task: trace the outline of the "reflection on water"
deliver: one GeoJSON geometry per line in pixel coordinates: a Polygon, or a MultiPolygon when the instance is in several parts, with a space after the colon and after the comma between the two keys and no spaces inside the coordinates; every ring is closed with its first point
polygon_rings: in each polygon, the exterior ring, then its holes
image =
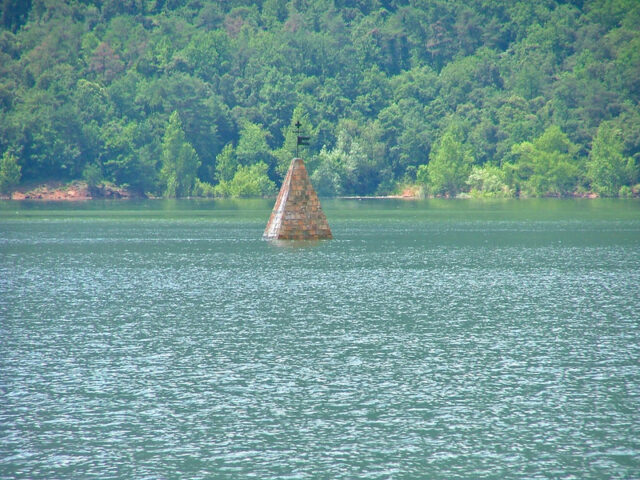
{"type": "Polygon", "coordinates": [[[312,249],[318,247],[322,245],[326,242],[331,240],[277,240],[273,239],[271,240],[266,240],[268,244],[278,248],[291,249],[291,250],[306,249],[312,249]]]}
{"type": "Polygon", "coordinates": [[[322,201],[336,239],[317,243],[273,243],[260,240],[273,200],[245,202],[192,201],[88,202],[82,205],[0,202],[0,478],[640,478],[640,363],[640,206],[636,201],[322,201]]]}

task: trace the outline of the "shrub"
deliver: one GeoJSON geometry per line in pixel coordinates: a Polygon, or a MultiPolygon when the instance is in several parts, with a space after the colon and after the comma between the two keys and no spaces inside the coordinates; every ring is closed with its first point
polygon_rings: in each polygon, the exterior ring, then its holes
{"type": "Polygon", "coordinates": [[[217,196],[243,197],[262,196],[266,196],[274,194],[276,190],[274,182],[270,180],[267,174],[268,167],[263,161],[253,165],[247,166],[240,165],[237,170],[233,178],[229,181],[221,181],[214,189],[217,196]]]}
{"type": "Polygon", "coordinates": [[[466,182],[470,189],[470,193],[472,197],[509,197],[513,195],[512,191],[508,187],[505,182],[505,173],[498,167],[491,165],[486,165],[482,167],[474,166],[466,182]]]}
{"type": "Polygon", "coordinates": [[[21,177],[21,168],[17,161],[17,158],[10,152],[6,151],[0,161],[0,193],[10,193],[13,188],[19,184],[21,177]]]}

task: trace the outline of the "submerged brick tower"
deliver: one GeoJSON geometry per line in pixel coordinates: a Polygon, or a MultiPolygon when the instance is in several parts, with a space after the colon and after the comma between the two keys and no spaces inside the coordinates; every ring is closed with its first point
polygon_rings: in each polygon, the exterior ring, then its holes
{"type": "Polygon", "coordinates": [[[291,163],[268,222],[263,235],[263,239],[276,240],[307,240],[332,239],[332,234],[316,193],[312,186],[303,161],[299,158],[294,158],[291,163]]]}

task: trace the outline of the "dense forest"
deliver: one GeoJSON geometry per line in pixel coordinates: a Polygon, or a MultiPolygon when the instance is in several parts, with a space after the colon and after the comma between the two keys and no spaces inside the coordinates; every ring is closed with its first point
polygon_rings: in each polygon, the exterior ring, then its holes
{"type": "Polygon", "coordinates": [[[410,185],[429,195],[516,196],[580,195],[592,192],[602,196],[640,195],[640,1],[631,0],[217,0],[1,0],[0,15],[0,188],[5,192],[19,184],[85,179],[92,188],[108,181],[141,193],[171,196],[245,196],[274,194],[297,147],[295,121],[302,122],[301,134],[311,136],[310,145],[300,151],[320,195],[384,195],[410,185]]]}

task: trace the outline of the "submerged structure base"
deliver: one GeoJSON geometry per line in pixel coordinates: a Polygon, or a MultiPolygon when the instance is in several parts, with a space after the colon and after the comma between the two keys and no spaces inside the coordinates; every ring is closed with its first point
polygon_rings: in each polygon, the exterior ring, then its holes
{"type": "Polygon", "coordinates": [[[272,240],[313,240],[332,239],[332,234],[316,193],[311,183],[303,161],[299,158],[294,158],[291,163],[268,222],[263,235],[263,239],[272,240]]]}

